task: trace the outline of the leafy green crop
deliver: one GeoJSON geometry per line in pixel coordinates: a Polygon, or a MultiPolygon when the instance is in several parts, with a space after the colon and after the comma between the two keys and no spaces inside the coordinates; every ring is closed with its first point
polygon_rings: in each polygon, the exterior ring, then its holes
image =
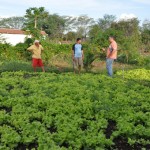
{"type": "Polygon", "coordinates": [[[128,79],[133,79],[138,80],[136,79],[141,80],[146,80],[150,81],[150,70],[142,69],[135,69],[137,70],[124,71],[126,72],[122,71],[117,72],[117,75],[121,75],[128,79]]]}
{"type": "MultiPolygon", "coordinates": [[[[39,150],[80,150],[78,149],[91,150],[118,149],[117,144],[119,143],[126,145],[130,148],[137,149],[137,145],[141,145],[142,148],[149,148],[150,140],[150,93],[149,80],[150,82],[149,70],[137,70],[133,71],[125,72],[125,79],[115,78],[112,79],[103,75],[89,74],[74,75],[73,73],[64,74],[46,73],[9,72],[5,72],[1,73],[0,78],[0,135],[1,139],[0,144],[0,150],[38,149],[39,150]]],[[[118,75],[122,75],[122,73],[118,73],[118,75]]]]}

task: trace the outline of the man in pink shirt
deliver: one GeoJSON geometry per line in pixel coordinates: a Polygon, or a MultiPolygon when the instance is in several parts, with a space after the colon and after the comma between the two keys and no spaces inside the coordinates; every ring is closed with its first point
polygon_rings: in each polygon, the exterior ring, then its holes
{"type": "Polygon", "coordinates": [[[107,50],[106,65],[107,71],[109,76],[112,77],[113,75],[113,63],[116,58],[117,60],[117,49],[118,47],[116,42],[114,38],[115,37],[110,36],[112,37],[109,37],[110,46],[109,47],[107,50]]]}

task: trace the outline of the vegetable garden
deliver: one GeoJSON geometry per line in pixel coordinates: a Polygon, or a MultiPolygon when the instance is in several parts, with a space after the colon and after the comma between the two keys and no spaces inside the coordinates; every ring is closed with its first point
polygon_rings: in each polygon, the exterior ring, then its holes
{"type": "Polygon", "coordinates": [[[116,149],[123,150],[146,150],[150,149],[150,70],[140,69],[127,72],[118,72],[116,78],[112,79],[104,75],[88,73],[79,75],[75,75],[72,73],[59,74],[53,73],[39,73],[17,72],[2,72],[0,75],[0,138],[0,150],[68,150],[112,150],[116,149]]]}

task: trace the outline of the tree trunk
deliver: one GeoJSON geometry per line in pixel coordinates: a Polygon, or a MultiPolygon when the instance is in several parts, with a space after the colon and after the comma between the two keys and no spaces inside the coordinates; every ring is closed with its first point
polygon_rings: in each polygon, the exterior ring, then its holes
{"type": "Polygon", "coordinates": [[[37,28],[37,17],[35,17],[35,23],[34,28],[37,28]]]}

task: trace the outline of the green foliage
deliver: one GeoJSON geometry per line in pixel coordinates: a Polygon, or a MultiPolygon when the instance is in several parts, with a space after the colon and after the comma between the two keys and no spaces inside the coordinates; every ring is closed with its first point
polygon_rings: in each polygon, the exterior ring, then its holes
{"type": "Polygon", "coordinates": [[[2,53],[2,52],[7,50],[7,49],[11,47],[11,45],[6,43],[7,44],[4,44],[0,43],[0,53],[2,53]]]}
{"type": "Polygon", "coordinates": [[[24,25],[25,25],[24,30],[28,33],[26,34],[33,35],[31,36],[35,39],[39,39],[42,38],[41,33],[41,25],[39,28],[38,25],[40,21],[38,20],[43,19],[43,20],[48,17],[49,13],[46,11],[44,7],[38,7],[40,8],[33,7],[28,9],[26,11],[26,16],[25,14],[26,21],[24,25]]]}
{"type": "Polygon", "coordinates": [[[68,32],[65,36],[63,40],[66,40],[69,41],[67,40],[71,41],[75,41],[77,39],[77,35],[76,32],[68,32]]]}
{"type": "Polygon", "coordinates": [[[56,14],[49,14],[47,18],[43,20],[43,19],[42,17],[39,23],[38,22],[38,27],[41,28],[49,35],[50,39],[54,38],[53,39],[62,37],[64,30],[65,23],[65,19],[62,17],[56,14]]]}
{"type": "Polygon", "coordinates": [[[139,80],[145,80],[150,81],[150,70],[142,69],[135,69],[137,70],[125,71],[126,72],[122,71],[117,72],[117,75],[123,75],[124,73],[124,77],[128,79],[139,80]]]}
{"type": "Polygon", "coordinates": [[[28,38],[25,40],[25,44],[29,46],[30,46],[34,43],[34,39],[32,38],[28,38]]]}
{"type": "Polygon", "coordinates": [[[11,61],[20,60],[29,60],[30,58],[29,52],[27,52],[27,50],[28,44],[24,43],[19,43],[15,46],[11,46],[10,44],[0,44],[0,52],[1,56],[0,54],[1,61],[6,61],[10,60],[8,61],[13,60],[11,61]]]}
{"type": "Polygon", "coordinates": [[[90,45],[86,44],[86,46],[84,43],[84,50],[85,48],[84,53],[84,67],[86,71],[90,71],[92,67],[92,63],[98,58],[100,58],[100,51],[98,47],[95,47],[95,45],[90,45]]]}
{"type": "MultiPolygon", "coordinates": [[[[5,150],[22,149],[20,148],[29,149],[47,150],[72,149],[119,149],[114,142],[115,138],[124,137],[127,144],[130,144],[131,150],[136,143],[140,144],[142,148],[146,148],[150,142],[150,123],[149,119],[150,103],[149,83],[150,79],[150,74],[149,70],[138,70],[126,72],[125,79],[115,78],[112,79],[103,75],[89,74],[83,74],[79,76],[72,73],[65,74],[45,73],[12,72],[5,72],[1,73],[0,88],[0,128],[1,142],[0,149],[5,150]],[[113,130],[109,130],[113,125],[109,123],[114,121],[115,127],[113,130]]],[[[122,72],[117,74],[122,77],[122,72]]],[[[119,138],[119,144],[121,141],[119,138]]]]}
{"type": "Polygon", "coordinates": [[[39,19],[43,18],[43,19],[47,17],[48,16],[48,12],[44,10],[46,9],[43,7],[38,7],[40,8],[34,7],[27,9],[26,12],[25,18],[29,19],[28,20],[28,24],[25,25],[29,25],[29,29],[30,27],[32,28],[34,28],[32,27],[37,28],[37,24],[39,19]],[[32,25],[33,23],[33,27],[32,25]]]}
{"type": "MultiPolygon", "coordinates": [[[[24,42],[26,43],[20,43],[15,46],[12,46],[8,44],[0,44],[0,55],[1,61],[5,61],[10,60],[15,62],[16,60],[27,61],[31,60],[31,55],[33,55],[29,52],[27,50],[28,47],[33,44],[32,41],[34,40],[30,39],[28,39],[24,42]]],[[[43,60],[45,63],[46,64],[50,64],[51,59],[57,55],[61,55],[61,54],[67,57],[68,60],[70,56],[72,52],[71,53],[72,44],[63,44],[61,45],[57,44],[48,42],[50,41],[45,40],[41,40],[41,43],[44,48],[44,51],[42,55],[43,59],[43,60]]]]}
{"type": "Polygon", "coordinates": [[[99,26],[101,30],[105,31],[105,30],[110,28],[113,22],[114,23],[116,19],[116,16],[107,14],[106,14],[102,17],[104,18],[99,18],[98,21],[98,26],[99,26]]]}
{"type": "Polygon", "coordinates": [[[60,44],[62,45],[58,44],[49,42],[49,41],[44,40],[42,41],[41,42],[42,46],[44,47],[44,51],[42,55],[42,57],[46,64],[50,64],[51,59],[56,56],[59,55],[63,54],[69,56],[71,55],[71,51],[72,45],[70,44],[60,44]]]}
{"type": "Polygon", "coordinates": [[[136,19],[126,20],[128,21],[122,20],[118,22],[114,22],[115,18],[112,16],[104,16],[104,18],[99,20],[100,23],[97,24],[92,27],[90,33],[91,42],[97,45],[100,45],[101,48],[105,48],[108,47],[109,44],[108,39],[109,36],[113,36],[115,37],[118,44],[118,52],[119,56],[118,61],[125,63],[132,63],[139,64],[135,62],[139,57],[140,59],[140,54],[139,52],[142,47],[141,36],[139,30],[139,21],[136,19]]]}
{"type": "Polygon", "coordinates": [[[0,34],[0,45],[2,43],[6,43],[6,39],[0,34]]]}
{"type": "Polygon", "coordinates": [[[0,55],[1,61],[5,60],[9,60],[7,59],[12,60],[16,60],[17,57],[19,57],[19,53],[16,53],[14,49],[14,47],[9,44],[5,43],[7,44],[0,44],[0,55]]]}
{"type": "Polygon", "coordinates": [[[6,60],[0,64],[0,72],[11,71],[9,72],[13,71],[11,72],[16,71],[30,71],[28,72],[32,71],[31,72],[33,71],[31,64],[32,63],[27,62],[25,62],[18,60],[14,60],[16,61],[12,60],[13,61],[7,60],[6,62],[6,60]]]}
{"type": "Polygon", "coordinates": [[[141,44],[139,30],[139,21],[136,19],[130,19],[132,20],[122,21],[118,22],[120,23],[116,23],[112,24],[112,28],[113,28],[117,30],[122,32],[121,36],[119,36],[120,40],[118,42],[120,45],[120,49],[123,51],[121,52],[126,54],[126,56],[127,62],[131,61],[135,59],[140,55],[139,51],[141,47],[141,44]]]}
{"type": "Polygon", "coordinates": [[[145,53],[146,52],[150,52],[150,29],[144,29],[142,32],[141,37],[142,35],[142,41],[145,53]]]}

